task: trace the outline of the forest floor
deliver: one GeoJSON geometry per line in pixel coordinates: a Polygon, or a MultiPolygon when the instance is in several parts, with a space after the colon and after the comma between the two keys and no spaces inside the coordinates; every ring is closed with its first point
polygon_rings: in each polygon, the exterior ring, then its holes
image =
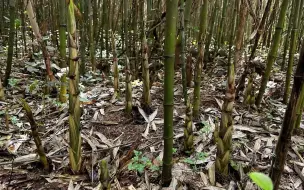
{"type": "MultiPolygon", "coordinates": [[[[142,84],[138,81],[133,83],[133,98],[134,108],[131,116],[126,116],[124,112],[124,82],[120,83],[121,94],[119,100],[111,101],[113,86],[110,78],[102,79],[98,74],[95,78],[90,73],[81,79],[81,97],[83,112],[81,119],[81,133],[82,139],[83,167],[81,173],[73,175],[69,167],[68,144],[68,104],[61,104],[56,96],[52,97],[43,95],[43,60],[40,55],[31,63],[28,58],[14,58],[10,84],[6,91],[6,100],[0,102],[0,189],[98,189],[99,160],[105,159],[108,161],[109,171],[112,189],[160,189],[161,162],[163,153],[163,88],[162,84],[163,70],[159,71],[159,81],[154,82],[151,92],[152,98],[152,109],[155,117],[150,124],[150,129],[146,131],[147,125],[138,108],[142,92],[142,84]],[[19,103],[19,98],[24,98],[32,108],[47,155],[52,161],[52,172],[46,172],[42,170],[37,158],[35,145],[31,135],[30,127],[24,111],[19,103]],[[10,116],[7,120],[5,115],[10,116]]],[[[183,136],[185,108],[182,96],[181,75],[177,70],[175,76],[174,99],[174,152],[173,179],[171,185],[168,189],[257,189],[247,176],[248,171],[258,171],[268,174],[276,143],[283,121],[286,105],[282,104],[282,94],[284,87],[285,73],[280,71],[280,65],[276,63],[260,109],[251,108],[243,104],[241,99],[237,100],[233,112],[234,123],[233,140],[233,150],[229,177],[220,177],[214,171],[216,148],[213,137],[213,132],[221,116],[221,109],[226,85],[227,65],[217,58],[213,63],[209,63],[203,74],[201,89],[201,109],[200,120],[195,122],[195,153],[191,156],[183,155],[183,136]]],[[[281,182],[281,189],[304,189],[304,141],[302,129],[298,129],[292,138],[292,147],[289,151],[284,173],[281,182]]],[[[0,58],[0,71],[3,75],[7,56],[3,54],[0,58]]],[[[266,56],[260,52],[260,58],[264,64],[266,56]]],[[[53,55],[52,63],[58,63],[57,55],[53,55]]],[[[237,75],[237,80],[242,72],[239,65],[237,75]]],[[[194,94],[191,87],[188,92],[190,97],[194,94]]],[[[255,82],[258,88],[261,76],[255,82]]]]}

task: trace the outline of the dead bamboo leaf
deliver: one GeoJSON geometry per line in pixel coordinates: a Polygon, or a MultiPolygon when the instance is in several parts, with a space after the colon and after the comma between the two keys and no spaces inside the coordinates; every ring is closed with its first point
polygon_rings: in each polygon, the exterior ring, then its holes
{"type": "Polygon", "coordinates": [[[97,135],[102,142],[110,147],[114,146],[114,144],[101,133],[96,131],[94,132],[96,136],[97,135]]]}

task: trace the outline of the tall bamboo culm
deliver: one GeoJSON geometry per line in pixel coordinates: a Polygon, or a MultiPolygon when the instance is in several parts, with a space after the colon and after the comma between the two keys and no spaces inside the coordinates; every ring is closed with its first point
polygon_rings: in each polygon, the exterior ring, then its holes
{"type": "MultiPolygon", "coordinates": [[[[8,51],[7,62],[5,72],[5,77],[3,83],[4,87],[7,87],[11,72],[12,62],[14,47],[15,29],[15,25],[16,7],[16,2],[15,0],[11,0],[9,1],[10,13],[10,25],[8,47],[8,51]]],[[[4,19],[2,18],[0,18],[0,19],[4,19]]]]}
{"type": "Polygon", "coordinates": [[[185,14],[184,9],[185,5],[184,4],[184,0],[181,0],[180,3],[181,3],[180,8],[180,29],[181,47],[181,52],[180,56],[182,68],[182,78],[183,94],[185,105],[187,105],[187,99],[188,101],[187,92],[187,87],[186,70],[186,51],[185,44],[186,46],[185,29],[185,14]]]}
{"type": "Polygon", "coordinates": [[[82,162],[81,153],[81,138],[80,129],[81,131],[80,122],[80,118],[81,114],[80,105],[79,92],[80,94],[79,85],[79,67],[77,51],[78,47],[77,48],[76,29],[76,24],[74,12],[74,4],[73,0],[68,0],[68,25],[69,59],[70,59],[69,64],[69,140],[70,144],[69,151],[69,155],[71,168],[74,173],[78,173],[81,167],[81,160],[82,162]]]}
{"type": "Polygon", "coordinates": [[[149,112],[150,108],[151,101],[150,88],[150,78],[149,69],[148,50],[148,45],[146,33],[147,17],[147,5],[145,1],[143,1],[142,3],[141,1],[142,25],[142,65],[143,85],[143,107],[146,112],[149,112]]]}
{"type": "Polygon", "coordinates": [[[277,143],[275,150],[275,156],[273,156],[273,160],[270,172],[270,177],[274,184],[274,189],[279,189],[280,182],[281,176],[284,170],[285,162],[289,148],[291,144],[291,137],[296,124],[298,115],[296,114],[301,108],[302,101],[304,94],[304,82],[302,78],[304,71],[304,46],[302,42],[302,49],[301,47],[300,57],[297,68],[295,72],[293,86],[290,98],[285,114],[280,134],[277,143]]]}
{"type": "Polygon", "coordinates": [[[131,114],[132,108],[132,90],[131,77],[132,77],[131,73],[129,60],[127,56],[126,57],[126,61],[125,78],[126,76],[125,81],[126,88],[125,92],[126,90],[125,103],[126,101],[125,110],[127,115],[131,114]]]}
{"type": "Polygon", "coordinates": [[[198,45],[198,49],[199,51],[198,56],[195,67],[194,87],[193,100],[193,117],[197,120],[199,116],[200,102],[201,100],[200,95],[201,75],[203,65],[204,53],[204,44],[206,36],[207,23],[208,17],[208,0],[203,0],[203,5],[201,6],[200,19],[199,33],[197,39],[198,45]]]}
{"type": "Polygon", "coordinates": [[[4,90],[1,80],[1,74],[0,77],[0,100],[4,100],[5,96],[4,90]]]}
{"type": "Polygon", "coordinates": [[[164,87],[164,132],[163,136],[164,142],[164,152],[163,161],[162,176],[162,180],[163,186],[169,186],[172,178],[172,159],[173,137],[173,104],[174,98],[173,100],[174,72],[174,56],[176,40],[176,24],[177,10],[178,0],[166,0],[166,12],[165,31],[164,54],[165,61],[164,68],[165,66],[164,87]]]}
{"type": "Polygon", "coordinates": [[[60,19],[59,20],[60,24],[59,29],[59,39],[60,43],[59,45],[61,61],[60,62],[60,67],[63,68],[67,66],[66,61],[66,18],[67,6],[65,2],[66,1],[59,0],[59,15],[60,19]]]}
{"type": "Polygon", "coordinates": [[[285,21],[286,14],[288,6],[289,0],[283,0],[281,6],[279,17],[275,31],[275,33],[273,37],[273,41],[270,48],[267,58],[267,64],[265,72],[262,78],[262,80],[258,95],[255,103],[257,107],[259,107],[262,101],[263,96],[266,89],[266,86],[269,79],[271,70],[274,63],[275,62],[281,39],[282,32],[285,21]]]}
{"type": "Polygon", "coordinates": [[[292,11],[293,13],[292,20],[288,21],[291,22],[292,22],[292,26],[290,44],[288,62],[288,66],[286,76],[285,85],[285,89],[283,98],[283,102],[286,104],[287,104],[291,89],[290,90],[291,76],[294,63],[294,54],[296,50],[296,44],[298,33],[298,19],[300,10],[300,6],[301,0],[294,0],[293,3],[292,11]]]}
{"type": "MultiPolygon", "coordinates": [[[[241,54],[242,40],[244,36],[247,12],[247,8],[245,0],[239,0],[235,0],[235,8],[233,14],[233,18],[231,26],[230,31],[233,34],[234,29],[236,21],[236,10],[239,5],[239,2],[241,1],[241,5],[239,15],[235,44],[236,50],[235,48],[234,61],[232,62],[228,62],[229,66],[228,65],[228,70],[227,87],[224,102],[222,109],[220,128],[215,131],[215,136],[217,144],[216,169],[224,175],[228,175],[228,165],[230,160],[230,156],[232,147],[232,143],[233,121],[232,112],[234,104],[235,96],[235,67],[240,63],[241,59],[241,54]]],[[[231,35],[230,38],[230,43],[232,43],[234,35],[231,35]]]]}

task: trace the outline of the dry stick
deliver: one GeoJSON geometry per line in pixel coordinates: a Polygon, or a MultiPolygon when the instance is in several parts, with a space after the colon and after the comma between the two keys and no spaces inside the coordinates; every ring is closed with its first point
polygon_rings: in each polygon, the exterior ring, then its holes
{"type": "Polygon", "coordinates": [[[304,163],[304,159],[303,158],[295,147],[292,147],[292,149],[296,154],[302,162],[303,163],[304,163]]]}
{"type": "Polygon", "coordinates": [[[302,181],[303,183],[304,181],[304,177],[301,171],[297,165],[295,163],[294,166],[295,171],[298,175],[302,181]]]}
{"type": "Polygon", "coordinates": [[[33,114],[30,107],[29,106],[26,102],[25,100],[21,99],[21,101],[23,108],[26,112],[26,114],[31,126],[32,134],[35,143],[37,148],[37,152],[40,157],[40,161],[41,161],[43,165],[45,170],[48,171],[49,169],[49,164],[46,155],[44,151],[43,145],[42,145],[40,137],[39,137],[37,125],[34,119],[33,114]]]}
{"type": "Polygon", "coordinates": [[[8,186],[10,186],[12,176],[13,172],[13,167],[14,169],[13,162],[14,164],[14,159],[13,157],[12,162],[11,170],[10,174],[8,186]]]}

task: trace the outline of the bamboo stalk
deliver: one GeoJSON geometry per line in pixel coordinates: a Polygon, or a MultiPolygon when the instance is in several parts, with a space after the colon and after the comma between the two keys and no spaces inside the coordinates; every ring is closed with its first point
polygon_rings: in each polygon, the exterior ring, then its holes
{"type": "Polygon", "coordinates": [[[114,34],[113,32],[112,35],[110,36],[112,36],[111,40],[113,55],[113,71],[114,83],[113,81],[114,87],[114,94],[112,98],[113,101],[119,94],[119,78],[118,61],[117,57],[116,48],[114,34]]]}
{"type": "Polygon", "coordinates": [[[286,76],[285,85],[285,89],[283,98],[283,102],[286,104],[287,104],[291,89],[290,88],[291,80],[291,76],[293,68],[294,62],[294,54],[296,50],[296,44],[298,33],[298,20],[300,9],[300,4],[301,0],[294,0],[293,3],[292,12],[294,13],[291,21],[293,22],[292,26],[290,44],[289,55],[288,62],[288,66],[286,76]]]}
{"type": "Polygon", "coordinates": [[[107,162],[106,160],[101,160],[100,165],[100,175],[99,180],[101,185],[100,190],[110,190],[111,188],[111,184],[109,182],[109,173],[108,169],[107,162]]]}
{"type": "Polygon", "coordinates": [[[285,162],[288,152],[289,147],[291,144],[291,137],[298,117],[297,113],[301,108],[301,100],[304,95],[304,82],[303,78],[304,68],[304,46],[302,42],[302,49],[301,47],[300,57],[296,71],[295,71],[293,88],[287,108],[285,112],[284,120],[282,126],[275,150],[275,157],[274,155],[270,173],[270,177],[274,184],[274,189],[279,189],[280,181],[281,176],[284,170],[285,162]]]}
{"type": "Polygon", "coordinates": [[[69,0],[68,5],[68,25],[69,47],[69,51],[70,49],[69,56],[70,59],[69,64],[69,138],[70,144],[69,151],[71,168],[74,173],[78,173],[80,171],[82,158],[81,157],[81,149],[80,120],[81,112],[80,108],[80,104],[79,93],[80,93],[79,86],[79,65],[77,55],[77,50],[76,25],[74,10],[74,5],[73,0],[69,0]]]}
{"type": "Polygon", "coordinates": [[[208,0],[204,0],[201,8],[200,19],[199,33],[197,39],[198,45],[198,49],[199,51],[198,56],[195,67],[194,87],[193,100],[193,117],[198,120],[199,115],[200,103],[201,99],[200,96],[201,74],[203,65],[204,53],[204,44],[206,37],[207,24],[208,16],[208,0]]]}
{"type": "Polygon", "coordinates": [[[193,123],[192,122],[192,105],[191,105],[189,100],[185,102],[187,102],[186,113],[185,123],[184,136],[184,151],[188,154],[192,154],[194,150],[194,137],[192,127],[193,123]]]}
{"type": "Polygon", "coordinates": [[[184,4],[184,0],[181,0],[180,11],[180,29],[181,47],[181,52],[180,56],[182,68],[182,80],[183,92],[183,96],[185,104],[186,106],[187,104],[187,99],[188,101],[187,92],[187,86],[186,69],[186,42],[185,27],[185,23],[184,4]]]}
{"type": "Polygon", "coordinates": [[[61,85],[60,89],[59,100],[61,103],[66,103],[67,101],[67,96],[66,98],[67,91],[67,87],[66,89],[67,85],[66,74],[63,74],[61,77],[61,85]]]}
{"type": "MultiPolygon", "coordinates": [[[[8,48],[8,53],[7,57],[5,73],[5,77],[3,83],[4,87],[7,87],[8,85],[9,80],[11,72],[12,65],[12,61],[14,49],[15,28],[16,7],[16,3],[15,0],[11,0],[9,1],[10,23],[9,35],[8,48]]],[[[2,18],[0,18],[0,19],[4,19],[2,18]]]]}
{"type": "Polygon", "coordinates": [[[132,79],[131,74],[130,65],[128,57],[126,57],[126,67],[125,72],[126,80],[125,78],[126,86],[126,98],[125,103],[126,101],[125,110],[128,115],[131,113],[132,109],[132,92],[131,77],[132,79]]]}
{"type": "Polygon", "coordinates": [[[143,98],[142,96],[143,102],[143,107],[146,112],[150,109],[151,102],[150,87],[150,79],[149,66],[148,53],[149,49],[147,39],[146,32],[147,18],[147,14],[146,9],[147,5],[145,1],[142,1],[142,7],[141,5],[142,11],[141,9],[142,15],[142,65],[143,85],[143,98]]]}
{"type": "Polygon", "coordinates": [[[271,70],[274,63],[276,59],[277,55],[277,51],[278,51],[281,39],[281,36],[283,28],[285,21],[286,13],[288,6],[289,0],[283,0],[281,7],[280,13],[276,28],[275,33],[273,37],[273,42],[269,51],[267,59],[267,64],[265,72],[262,78],[262,80],[258,95],[255,103],[257,107],[259,107],[262,101],[263,96],[266,89],[267,83],[269,79],[271,70]]]}
{"type": "Polygon", "coordinates": [[[174,57],[176,38],[176,24],[177,10],[178,0],[166,0],[166,12],[165,35],[164,49],[165,65],[164,88],[164,133],[163,137],[164,141],[164,152],[162,174],[162,182],[163,186],[169,186],[172,178],[172,164],[173,132],[173,104],[174,98],[173,100],[174,92],[173,94],[174,78],[174,57]]]}
{"type": "Polygon", "coordinates": [[[61,0],[59,0],[59,15],[60,19],[59,20],[60,24],[59,31],[60,51],[61,62],[60,63],[60,67],[63,68],[67,66],[66,59],[66,15],[67,9],[65,1],[61,0]]]}

